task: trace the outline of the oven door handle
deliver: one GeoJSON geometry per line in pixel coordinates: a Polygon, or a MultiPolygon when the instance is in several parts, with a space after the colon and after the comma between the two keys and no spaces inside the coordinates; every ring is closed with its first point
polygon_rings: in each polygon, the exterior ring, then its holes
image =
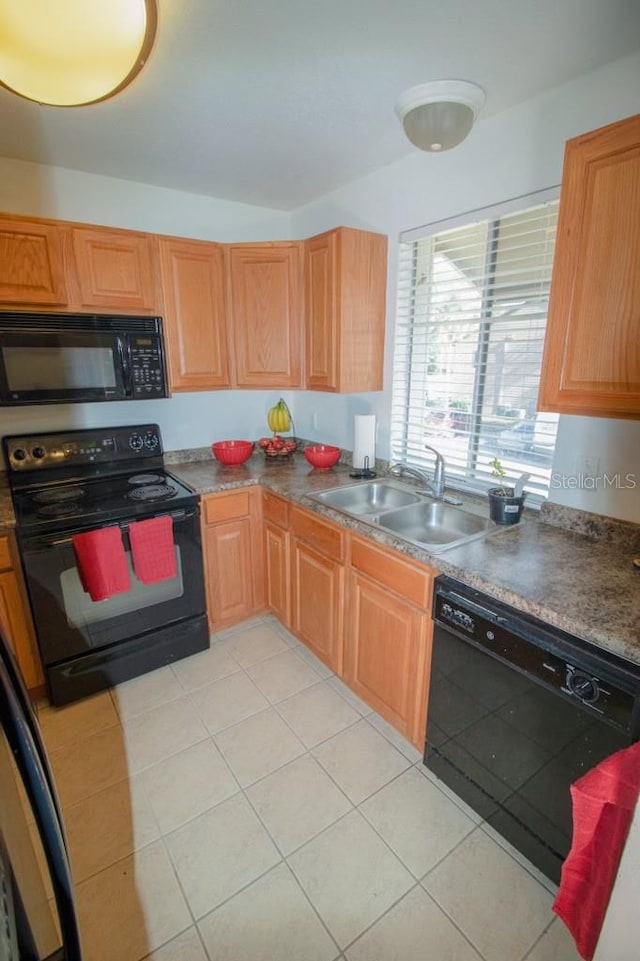
{"type": "MultiPolygon", "coordinates": [[[[155,516],[167,516],[167,513],[171,516],[175,523],[179,523],[198,514],[198,507],[194,507],[171,512],[166,512],[155,516]]],[[[57,538],[52,540],[39,539],[37,543],[39,547],[53,548],[71,544],[73,539],[72,535],[61,538],[57,538]]],[[[110,526],[119,526],[121,530],[125,533],[129,530],[129,526],[132,521],[114,524],[110,526]]],[[[25,541],[24,547],[27,551],[30,545],[25,541]]],[[[145,520],[150,518],[141,518],[145,520]]],[[[75,533],[81,533],[80,531],[75,533]]]]}

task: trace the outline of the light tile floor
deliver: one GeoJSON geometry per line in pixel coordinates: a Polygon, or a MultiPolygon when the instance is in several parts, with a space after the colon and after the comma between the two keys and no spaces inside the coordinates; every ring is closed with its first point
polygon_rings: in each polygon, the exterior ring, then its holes
{"type": "Polygon", "coordinates": [[[59,790],[67,830],[86,961],[402,961],[577,961],[577,954],[562,924],[551,913],[554,887],[423,767],[420,753],[357,697],[273,618],[263,616],[215,636],[210,650],[63,709],[40,706],[39,717],[59,790]]]}

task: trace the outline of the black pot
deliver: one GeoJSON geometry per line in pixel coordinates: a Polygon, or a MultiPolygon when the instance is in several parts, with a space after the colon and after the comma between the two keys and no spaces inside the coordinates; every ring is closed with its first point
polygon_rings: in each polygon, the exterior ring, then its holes
{"type": "Polygon", "coordinates": [[[510,525],[518,523],[521,517],[523,509],[525,494],[518,497],[513,495],[513,489],[505,489],[510,492],[506,494],[500,492],[499,488],[488,489],[490,517],[495,523],[505,525],[510,525]]]}

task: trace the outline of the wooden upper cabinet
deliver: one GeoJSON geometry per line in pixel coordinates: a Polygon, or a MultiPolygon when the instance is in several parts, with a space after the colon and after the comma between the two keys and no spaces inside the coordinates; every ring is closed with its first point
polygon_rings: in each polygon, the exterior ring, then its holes
{"type": "Polygon", "coordinates": [[[71,231],[78,285],[77,302],[83,307],[109,308],[131,310],[141,313],[154,313],[157,309],[153,239],[150,235],[133,231],[104,228],[74,227],[71,231]]]}
{"type": "Polygon", "coordinates": [[[566,146],[556,246],[538,408],[557,412],[623,418],[640,418],[640,114],[569,141],[566,146]]]}
{"type": "Polygon", "coordinates": [[[305,242],[305,334],[306,386],[311,389],[341,392],[355,392],[381,390],[383,386],[383,364],[386,305],[387,241],[386,236],[342,227],[311,238],[305,242]]]}
{"type": "Polygon", "coordinates": [[[228,353],[225,321],[224,270],[224,253],[221,244],[160,237],[159,244],[160,266],[164,306],[164,321],[169,359],[171,391],[209,390],[229,387],[228,353]]]}
{"type": "Polygon", "coordinates": [[[19,305],[61,306],[67,304],[67,295],[63,262],[63,232],[53,224],[2,217],[0,221],[0,302],[4,304],[19,305]]]}
{"type": "Polygon", "coordinates": [[[232,245],[228,248],[228,313],[230,337],[233,343],[234,385],[241,388],[298,387],[302,385],[301,338],[301,244],[297,242],[268,243],[232,245]]]}

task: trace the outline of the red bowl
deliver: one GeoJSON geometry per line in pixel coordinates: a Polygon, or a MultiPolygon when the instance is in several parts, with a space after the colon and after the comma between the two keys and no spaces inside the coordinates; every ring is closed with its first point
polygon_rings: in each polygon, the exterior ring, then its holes
{"type": "Polygon", "coordinates": [[[213,443],[211,448],[216,459],[225,465],[230,466],[240,465],[249,459],[253,451],[253,442],[244,440],[227,440],[213,443]]]}
{"type": "Polygon", "coordinates": [[[315,469],[327,469],[334,466],[338,462],[341,453],[341,449],[335,446],[318,444],[306,447],[303,452],[306,459],[315,469]]]}

